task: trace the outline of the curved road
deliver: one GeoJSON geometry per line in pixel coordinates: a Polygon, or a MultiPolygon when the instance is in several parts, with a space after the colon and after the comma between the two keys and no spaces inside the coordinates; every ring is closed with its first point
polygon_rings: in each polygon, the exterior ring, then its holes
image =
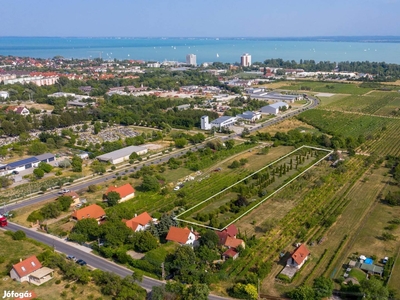
{"type": "MultiPolygon", "coordinates": [[[[57,251],[68,255],[72,255],[79,259],[83,259],[90,266],[105,271],[114,273],[122,277],[131,276],[133,272],[127,268],[95,255],[91,253],[89,248],[84,247],[47,234],[12,223],[10,223],[3,229],[14,231],[21,230],[25,232],[28,237],[53,247],[57,251]]],[[[151,291],[153,286],[160,286],[165,284],[165,282],[144,276],[142,282],[137,282],[140,286],[149,291],[151,291]]],[[[214,295],[209,295],[209,300],[214,300],[231,299],[214,295]]]]}

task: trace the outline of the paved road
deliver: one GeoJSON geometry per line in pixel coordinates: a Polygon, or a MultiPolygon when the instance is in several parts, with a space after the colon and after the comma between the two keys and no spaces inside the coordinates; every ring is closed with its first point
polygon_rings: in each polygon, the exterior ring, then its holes
{"type": "MultiPolygon", "coordinates": [[[[115,273],[122,277],[128,276],[132,275],[132,271],[124,267],[108,261],[89,252],[90,250],[76,244],[42,233],[27,228],[10,222],[6,229],[14,231],[21,230],[25,232],[27,236],[43,243],[54,247],[58,251],[65,254],[74,256],[84,260],[91,266],[102,270],[115,273]]],[[[306,107],[282,115],[255,126],[249,131],[254,132],[261,128],[275,124],[309,109],[316,107],[320,103],[317,99],[309,97],[312,103],[306,107]]],[[[120,174],[125,172],[128,173],[134,172],[145,166],[156,162],[156,164],[168,161],[172,157],[177,157],[181,156],[190,150],[193,151],[204,147],[204,145],[200,145],[188,149],[176,152],[169,155],[152,160],[152,162],[146,162],[136,166],[136,170],[132,166],[123,171],[119,170],[120,174]]],[[[57,190],[37,197],[7,206],[7,210],[12,210],[57,197],[57,190]]],[[[105,174],[104,176],[70,186],[75,190],[86,189],[89,185],[102,183],[116,176],[115,174],[105,174]]],[[[165,283],[145,276],[140,284],[145,289],[150,290],[154,286],[159,286],[165,283]]],[[[209,299],[213,300],[230,299],[213,295],[209,295],[209,299]]],[[[233,135],[222,137],[222,140],[227,140],[240,136],[240,134],[233,134],[233,135]]]]}
{"type": "MultiPolygon", "coordinates": [[[[189,149],[183,149],[180,151],[176,151],[159,158],[155,158],[150,161],[141,163],[139,165],[131,166],[121,170],[116,171],[121,175],[132,173],[140,169],[144,166],[154,164],[159,164],[167,161],[173,157],[177,158],[183,155],[188,151],[195,151],[204,147],[204,143],[200,145],[194,146],[189,149]]],[[[276,117],[253,127],[248,131],[253,132],[262,128],[270,126],[292,117],[306,110],[311,109],[317,106],[319,102],[316,98],[310,97],[311,102],[309,105],[276,117]]],[[[15,210],[23,207],[42,202],[47,200],[56,198],[58,195],[58,191],[54,190],[45,194],[36,196],[28,200],[19,201],[15,203],[7,205],[3,210],[7,211],[15,210]]],[[[84,182],[74,184],[71,186],[65,186],[65,188],[70,188],[77,191],[87,189],[89,185],[97,185],[105,182],[113,178],[116,178],[115,172],[107,173],[100,177],[97,177],[91,180],[87,180],[84,182]]],[[[230,134],[232,135],[220,137],[224,141],[238,137],[241,134],[230,134]]]]}
{"type": "MultiPolygon", "coordinates": [[[[21,226],[10,222],[5,229],[13,231],[20,230],[24,231],[28,237],[53,247],[57,251],[69,255],[73,255],[78,259],[82,259],[87,262],[88,265],[101,270],[114,273],[122,277],[131,276],[133,272],[131,270],[90,253],[90,249],[62,239],[21,226]]],[[[138,282],[139,285],[149,291],[151,290],[153,286],[159,286],[165,284],[165,282],[144,276],[142,282],[138,282]]],[[[209,300],[215,300],[230,299],[213,295],[209,295],[209,300]]]]}

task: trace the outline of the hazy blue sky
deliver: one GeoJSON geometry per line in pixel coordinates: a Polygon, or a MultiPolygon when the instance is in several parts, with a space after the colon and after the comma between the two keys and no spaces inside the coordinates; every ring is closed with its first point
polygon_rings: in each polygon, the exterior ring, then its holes
{"type": "Polygon", "coordinates": [[[10,1],[0,0],[0,36],[129,36],[138,37],[143,36],[194,37],[201,36],[224,37],[241,36],[265,37],[359,35],[400,35],[400,0],[278,0],[118,0],[114,1],[94,0],[16,0],[10,1]]]}

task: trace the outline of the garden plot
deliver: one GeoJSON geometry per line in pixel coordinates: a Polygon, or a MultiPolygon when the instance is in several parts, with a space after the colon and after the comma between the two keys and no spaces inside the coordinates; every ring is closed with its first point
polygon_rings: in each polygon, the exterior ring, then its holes
{"type": "Polygon", "coordinates": [[[302,146],[240,180],[192,207],[178,215],[177,219],[182,222],[203,227],[219,230],[218,228],[224,228],[240,219],[262,204],[321,161],[330,155],[333,151],[329,150],[307,146],[302,146]]]}

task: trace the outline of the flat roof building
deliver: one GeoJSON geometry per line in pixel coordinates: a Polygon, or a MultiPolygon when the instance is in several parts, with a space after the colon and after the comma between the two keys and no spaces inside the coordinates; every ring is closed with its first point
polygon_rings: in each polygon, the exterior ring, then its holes
{"type": "Polygon", "coordinates": [[[121,163],[125,161],[128,161],[131,154],[134,153],[139,154],[137,155],[142,155],[147,153],[147,148],[139,146],[129,146],[109,153],[98,156],[97,157],[98,160],[103,161],[109,162],[112,164],[116,164],[121,163]]]}
{"type": "Polygon", "coordinates": [[[222,116],[214,120],[210,123],[211,127],[217,127],[219,128],[231,126],[235,123],[236,123],[237,119],[236,117],[228,116],[222,116]]]}
{"type": "Polygon", "coordinates": [[[275,114],[276,115],[278,114],[282,107],[286,107],[287,110],[289,106],[286,102],[278,102],[262,107],[261,109],[261,113],[275,114]]]}

